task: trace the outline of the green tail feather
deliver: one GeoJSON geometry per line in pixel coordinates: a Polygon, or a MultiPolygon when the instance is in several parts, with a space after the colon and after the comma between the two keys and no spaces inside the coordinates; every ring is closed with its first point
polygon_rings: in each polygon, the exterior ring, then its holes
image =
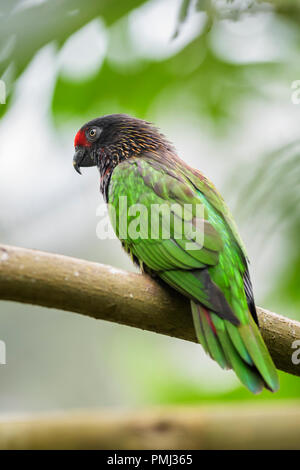
{"type": "Polygon", "coordinates": [[[234,325],[228,321],[224,321],[224,322],[227,332],[229,335],[231,340],[237,351],[244,361],[250,365],[251,366],[253,366],[253,362],[250,356],[240,335],[239,329],[234,325]]]}
{"type": "Polygon", "coordinates": [[[236,326],[227,321],[222,319],[216,314],[207,310],[200,305],[192,301],[191,304],[195,328],[198,340],[203,346],[206,352],[223,368],[232,368],[235,372],[243,384],[253,393],[260,393],[265,386],[272,391],[278,390],[278,380],[276,370],[269,353],[264,343],[257,326],[249,312],[249,323],[245,325],[236,326]]]}
{"type": "Polygon", "coordinates": [[[199,318],[198,308],[198,304],[197,304],[192,301],[191,302],[191,307],[193,318],[196,335],[197,338],[199,342],[200,343],[207,354],[211,354],[209,352],[207,341],[205,337],[205,336],[202,325],[199,318]]]}
{"type": "Polygon", "coordinates": [[[251,367],[245,362],[242,359],[239,355],[231,340],[225,327],[219,336],[220,340],[228,359],[231,363],[233,369],[240,380],[252,393],[257,394],[261,392],[264,386],[264,383],[255,369],[251,367]]]}
{"type": "Polygon", "coordinates": [[[197,337],[199,341],[202,345],[205,344],[204,348],[209,355],[224,369],[230,368],[230,365],[227,360],[221,345],[218,338],[214,332],[211,326],[207,317],[208,314],[205,308],[191,301],[194,322],[196,331],[197,337]]]}
{"type": "Polygon", "coordinates": [[[256,367],[265,381],[265,385],[273,392],[277,391],[279,387],[279,382],[278,377],[275,366],[268,350],[262,338],[258,328],[252,317],[249,312],[249,323],[245,325],[241,325],[239,328],[240,334],[247,349],[256,367]]]}

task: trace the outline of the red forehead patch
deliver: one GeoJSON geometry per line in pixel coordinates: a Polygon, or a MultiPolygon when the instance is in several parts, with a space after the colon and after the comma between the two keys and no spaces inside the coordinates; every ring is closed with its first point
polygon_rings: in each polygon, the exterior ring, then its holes
{"type": "Polygon", "coordinates": [[[89,142],[88,141],[85,134],[85,130],[82,129],[78,131],[75,137],[74,143],[74,147],[79,146],[91,146],[91,143],[89,142]]]}

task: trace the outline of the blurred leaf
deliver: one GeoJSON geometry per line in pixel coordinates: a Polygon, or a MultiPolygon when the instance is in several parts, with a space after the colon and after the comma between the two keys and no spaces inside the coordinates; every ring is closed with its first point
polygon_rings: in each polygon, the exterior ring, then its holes
{"type": "Polygon", "coordinates": [[[4,60],[0,61],[0,78],[9,64],[13,62],[15,69],[15,79],[19,76],[31,60],[37,51],[50,42],[53,41],[60,45],[72,34],[97,16],[102,16],[107,25],[109,25],[116,21],[133,9],[143,4],[146,0],[128,0],[124,2],[117,0],[86,0],[83,2],[80,0],[49,0],[26,7],[18,8],[14,10],[6,9],[5,14],[0,17],[0,54],[10,38],[14,38],[14,46],[9,57],[4,60]]]}
{"type": "MultiPolygon", "coordinates": [[[[274,213],[274,222],[278,225],[288,221],[294,222],[295,216],[299,222],[300,215],[299,212],[290,210],[297,205],[300,188],[300,139],[286,145],[268,154],[263,156],[254,171],[251,179],[245,183],[240,195],[239,206],[247,214],[264,217],[264,211],[268,205],[269,210],[276,209],[274,213]]],[[[275,227],[271,226],[271,230],[275,227]]]]}
{"type": "Polygon", "coordinates": [[[210,5],[210,0],[197,0],[196,5],[196,10],[199,11],[206,11],[208,8],[209,3],[210,5]]]}
{"type": "Polygon", "coordinates": [[[179,34],[181,27],[184,23],[188,15],[189,10],[192,3],[192,0],[182,0],[179,11],[177,23],[175,33],[174,31],[173,39],[175,39],[179,34]]]}
{"type": "Polygon", "coordinates": [[[282,267],[279,274],[279,278],[275,279],[274,286],[269,296],[273,303],[281,306],[287,311],[289,305],[293,306],[294,318],[300,318],[299,308],[300,304],[300,246],[299,242],[300,224],[300,140],[296,140],[272,152],[262,156],[257,166],[238,168],[230,180],[229,185],[239,180],[242,187],[239,192],[239,200],[237,209],[243,219],[251,220],[252,231],[256,232],[262,227],[262,250],[267,240],[271,240],[274,235],[281,234],[284,240],[284,244],[281,248],[279,256],[282,261],[282,267]],[[238,178],[241,174],[245,175],[252,174],[251,178],[238,178]]]}

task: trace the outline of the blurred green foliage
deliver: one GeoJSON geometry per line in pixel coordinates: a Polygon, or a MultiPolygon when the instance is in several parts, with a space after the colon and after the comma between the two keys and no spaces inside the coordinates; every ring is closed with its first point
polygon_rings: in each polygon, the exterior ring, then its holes
{"type": "Polygon", "coordinates": [[[74,116],[86,117],[96,114],[105,114],[109,112],[132,112],[141,117],[146,117],[153,103],[163,92],[167,97],[165,105],[170,107],[179,95],[184,102],[184,106],[192,112],[204,115],[222,128],[237,123],[235,111],[239,101],[258,92],[252,77],[262,72],[269,75],[276,73],[276,64],[270,64],[263,67],[259,65],[238,65],[227,63],[216,56],[210,48],[207,39],[205,32],[174,56],[165,60],[141,60],[129,69],[121,65],[113,63],[108,55],[97,74],[85,81],[75,82],[59,75],[53,97],[53,108],[54,118],[59,121],[74,116]],[[95,94],[95,89],[100,92],[95,94]]]}
{"type": "MultiPolygon", "coordinates": [[[[74,80],[63,73],[57,73],[52,99],[52,119],[58,128],[67,121],[73,119],[81,123],[98,115],[116,112],[125,112],[148,118],[155,104],[160,100],[169,112],[180,116],[182,106],[185,112],[200,116],[210,122],[215,133],[225,133],[239,126],[239,109],[245,101],[258,98],[267,102],[269,94],[263,86],[275,76],[282,82],[287,82],[299,72],[300,68],[293,57],[284,60],[252,62],[230,61],[220,55],[213,46],[212,39],[214,25],[220,17],[232,16],[229,1],[224,14],[217,8],[212,9],[213,2],[196,2],[196,7],[207,15],[205,27],[199,29],[198,35],[170,57],[151,58],[129,53],[136,50],[130,36],[128,19],[133,10],[143,4],[145,0],[84,0],[54,0],[32,3],[26,8],[21,0],[8,1],[0,0],[0,75],[8,82],[10,95],[6,105],[0,107],[2,116],[9,109],[17,80],[40,49],[50,42],[56,43],[57,53],[71,35],[93,19],[102,18],[108,31],[109,45],[103,62],[95,74],[81,80],[74,80]],[[125,50],[122,62],[115,60],[114,48],[125,50]]],[[[267,212],[273,214],[269,219],[270,225],[264,236],[271,237],[277,226],[284,224],[284,258],[280,275],[273,283],[272,290],[268,294],[283,310],[288,304],[295,309],[295,317],[300,318],[300,256],[299,231],[300,227],[299,196],[299,142],[293,142],[267,155],[232,169],[232,191],[239,191],[240,213],[258,229],[263,223],[267,212]]],[[[254,398],[240,386],[229,392],[210,394],[203,392],[195,385],[168,371],[168,364],[161,365],[160,370],[143,371],[135,355],[128,356],[129,369],[140,370],[138,386],[143,392],[146,400],[155,403],[198,403],[204,401],[220,401],[270,399],[268,391],[254,398]]],[[[299,17],[299,2],[284,4],[280,2],[270,2],[278,9],[277,20],[284,19],[287,28],[294,32],[294,24],[299,17]]],[[[281,373],[281,389],[272,399],[298,397],[300,393],[300,379],[281,373]]],[[[192,2],[184,0],[178,12],[178,24],[173,36],[180,37],[181,31],[189,16],[195,14],[192,2]]],[[[242,12],[236,8],[234,16],[238,22],[242,12]]],[[[261,3],[252,2],[247,14],[261,3]]],[[[300,48],[300,34],[296,32],[295,41],[300,48]]]]}
{"type": "Polygon", "coordinates": [[[252,176],[240,191],[239,208],[247,217],[256,219],[256,224],[264,225],[264,237],[270,237],[279,230],[285,234],[285,243],[283,247],[282,267],[279,277],[274,281],[274,286],[268,296],[283,309],[287,305],[292,305],[294,309],[292,315],[294,319],[300,319],[300,284],[300,249],[299,245],[300,213],[299,209],[300,199],[300,140],[285,145],[270,154],[263,155],[252,176]],[[267,220],[265,216],[266,212],[271,213],[272,217],[267,220]]]}

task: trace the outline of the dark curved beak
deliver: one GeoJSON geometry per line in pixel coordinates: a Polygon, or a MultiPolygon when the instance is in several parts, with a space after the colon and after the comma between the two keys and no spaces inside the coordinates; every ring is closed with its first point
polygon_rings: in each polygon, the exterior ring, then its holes
{"type": "Polygon", "coordinates": [[[81,176],[81,172],[80,169],[81,163],[84,157],[85,152],[85,148],[83,147],[76,147],[75,149],[75,153],[73,159],[73,166],[77,173],[78,172],[81,176]]]}
{"type": "Polygon", "coordinates": [[[75,149],[75,153],[73,159],[73,165],[75,170],[80,174],[81,174],[80,168],[83,167],[88,167],[95,166],[96,164],[95,160],[91,158],[91,152],[85,147],[81,146],[77,146],[75,149]]]}

